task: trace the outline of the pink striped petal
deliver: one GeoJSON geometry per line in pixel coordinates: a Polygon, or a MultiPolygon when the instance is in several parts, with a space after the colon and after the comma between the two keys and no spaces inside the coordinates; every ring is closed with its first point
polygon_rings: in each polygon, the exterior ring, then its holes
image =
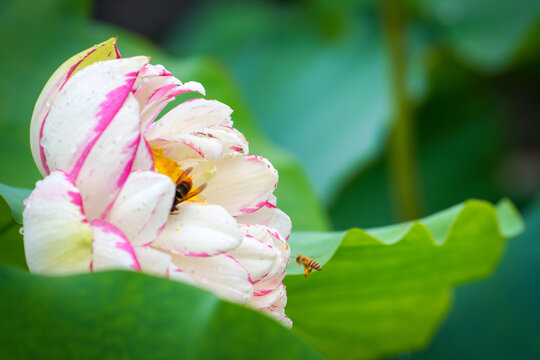
{"type": "Polygon", "coordinates": [[[204,88],[199,83],[191,82],[180,86],[172,85],[166,85],[155,91],[153,95],[149,98],[147,103],[142,107],[141,114],[141,129],[145,132],[150,128],[154,120],[167,104],[176,98],[180,94],[188,92],[196,92],[204,94],[204,88]]]}
{"type": "Polygon", "coordinates": [[[204,136],[216,139],[222,144],[225,153],[242,152],[248,155],[249,151],[248,141],[242,133],[235,129],[229,126],[219,125],[213,125],[206,128],[199,130],[193,134],[200,136],[204,136]]]}
{"type": "Polygon", "coordinates": [[[179,254],[196,257],[208,257],[216,254],[220,254],[235,248],[242,242],[242,236],[234,219],[226,210],[219,206],[215,205],[205,205],[187,201],[177,206],[177,210],[170,215],[166,225],[161,234],[152,244],[152,246],[179,254]]]}
{"type": "Polygon", "coordinates": [[[56,96],[68,80],[80,70],[98,61],[121,58],[116,47],[116,39],[113,38],[83,51],[64,62],[53,74],[44,87],[36,103],[32,117],[30,128],[30,144],[33,157],[38,169],[43,176],[47,175],[49,171],[45,162],[43,152],[39,145],[42,135],[43,124],[52,105],[54,104],[56,96]]]}
{"type": "Polygon", "coordinates": [[[163,76],[167,77],[172,77],[172,74],[161,65],[160,64],[156,65],[148,64],[141,70],[140,75],[135,84],[133,89],[139,90],[148,81],[153,78],[163,76]]]}
{"type": "Polygon", "coordinates": [[[169,273],[169,269],[171,265],[171,255],[169,254],[150,247],[145,247],[135,246],[134,250],[138,260],[141,267],[142,272],[153,275],[167,277],[169,273]]]}
{"type": "Polygon", "coordinates": [[[154,166],[154,160],[151,149],[148,143],[145,138],[141,136],[134,161],[132,167],[131,171],[140,170],[154,171],[155,167],[154,166]]]}
{"type": "MultiPolygon", "coordinates": [[[[41,145],[44,149],[47,165],[51,170],[60,169],[69,173],[73,178],[77,178],[86,159],[96,143],[108,128],[119,112],[123,108],[139,70],[146,62],[148,58],[139,57],[135,58],[108,61],[96,63],[80,71],[68,81],[58,95],[44,125],[41,145]]],[[[138,112],[138,105],[131,95],[133,111],[128,115],[135,116],[138,112]]]]}
{"type": "Polygon", "coordinates": [[[273,318],[288,328],[292,327],[292,321],[285,315],[284,311],[287,301],[287,295],[284,284],[281,283],[273,289],[266,291],[257,290],[255,285],[254,295],[248,306],[256,309],[273,318]]]}
{"type": "Polygon", "coordinates": [[[173,85],[173,87],[181,85],[181,81],[176,78],[161,65],[157,65],[147,64],[141,71],[139,76],[133,87],[134,93],[142,109],[148,102],[151,97],[156,97],[156,92],[165,86],[173,85]]]}
{"type": "Polygon", "coordinates": [[[265,309],[262,309],[261,312],[272,318],[278,322],[282,325],[288,328],[292,328],[292,320],[284,313],[284,309],[274,309],[269,308],[265,309]]]}
{"type": "Polygon", "coordinates": [[[193,279],[186,274],[183,270],[171,264],[171,265],[168,272],[169,276],[170,279],[190,285],[194,286],[198,286],[193,279]]]}
{"type": "Polygon", "coordinates": [[[204,196],[209,203],[217,204],[222,206],[228,210],[233,216],[254,212],[266,205],[273,191],[277,187],[278,176],[277,172],[267,160],[257,156],[237,154],[229,154],[224,156],[215,162],[216,168],[216,175],[208,182],[208,186],[204,191],[204,196]]]}
{"type": "Polygon", "coordinates": [[[191,147],[183,145],[173,141],[159,140],[150,140],[148,142],[151,149],[159,149],[163,150],[163,156],[164,156],[180,164],[182,164],[182,168],[186,168],[183,161],[190,160],[196,160],[201,161],[205,159],[195,150],[191,147]]]}
{"type": "Polygon", "coordinates": [[[277,256],[276,261],[274,261],[271,269],[258,281],[257,285],[263,286],[263,288],[274,288],[283,278],[285,274],[285,269],[289,261],[290,252],[290,248],[286,242],[274,231],[271,229],[261,225],[255,225],[239,224],[239,228],[244,236],[251,236],[256,238],[270,247],[276,252],[277,256]]]}
{"type": "Polygon", "coordinates": [[[92,270],[96,271],[116,269],[128,269],[141,271],[141,267],[139,263],[133,248],[130,242],[122,231],[107,221],[99,220],[95,220],[90,224],[94,236],[94,240],[92,246],[92,270]]]}
{"type": "Polygon", "coordinates": [[[172,134],[163,138],[155,139],[151,142],[157,147],[166,148],[168,154],[173,153],[174,155],[168,157],[178,162],[194,157],[198,158],[198,157],[210,160],[215,160],[221,157],[224,151],[223,145],[217,140],[209,137],[198,136],[187,134],[172,134]]]}
{"type": "Polygon", "coordinates": [[[140,69],[149,59],[139,57],[96,63],[80,71],[68,81],[58,96],[45,124],[41,142],[49,168],[66,170],[76,182],[83,195],[85,210],[90,219],[101,217],[118,192],[131,169],[140,137],[138,118],[138,105],[130,91],[140,69]]]}
{"type": "Polygon", "coordinates": [[[231,108],[226,105],[214,100],[197,99],[193,99],[184,102],[177,106],[162,117],[159,121],[155,122],[146,134],[147,141],[166,137],[175,134],[188,134],[202,129],[212,125],[221,125],[232,126],[232,122],[230,116],[232,112],[231,108]]]}
{"type": "Polygon", "coordinates": [[[63,274],[87,272],[90,266],[91,254],[92,233],[82,209],[82,201],[81,196],[72,179],[62,171],[55,171],[43,180],[38,182],[34,190],[26,201],[23,217],[24,225],[24,245],[27,263],[31,272],[53,274],[63,274]]]}
{"type": "Polygon", "coordinates": [[[286,294],[285,287],[283,283],[279,283],[276,287],[267,291],[261,291],[258,286],[254,285],[254,295],[249,304],[253,308],[258,310],[273,307],[277,307],[283,309],[286,304],[286,294]]]}
{"type": "Polygon", "coordinates": [[[166,176],[155,172],[147,171],[138,171],[130,174],[128,178],[117,197],[108,215],[107,220],[122,230],[134,245],[138,246],[149,243],[156,239],[167,221],[172,204],[175,192],[175,184],[166,176]]]}
{"type": "Polygon", "coordinates": [[[188,92],[196,92],[202,95],[206,95],[205,89],[204,89],[203,85],[198,82],[193,81],[189,81],[184,83],[181,87],[177,88],[175,92],[175,96],[188,92]]]}
{"type": "Polygon", "coordinates": [[[255,283],[267,276],[276,265],[274,264],[279,261],[284,261],[281,256],[281,255],[272,245],[273,243],[268,233],[263,229],[258,229],[259,233],[252,232],[254,235],[247,233],[243,233],[243,241],[238,247],[228,252],[235,259],[249,272],[251,280],[255,283]]]}
{"type": "Polygon", "coordinates": [[[179,95],[185,92],[194,91],[204,94],[205,92],[201,84],[193,82],[189,82],[184,85],[161,65],[155,65],[147,64],[142,70],[134,86],[134,93],[140,105],[141,111],[141,130],[146,131],[160,111],[165,107],[167,103],[175,99],[175,96],[179,95]]]}
{"type": "Polygon", "coordinates": [[[236,217],[238,223],[241,224],[263,225],[277,231],[282,239],[288,239],[292,226],[289,216],[269,202],[257,211],[239,216],[236,217]]]}
{"type": "MultiPolygon", "coordinates": [[[[227,255],[219,255],[202,258],[178,255],[173,255],[173,264],[198,286],[214,293],[219,297],[234,302],[244,304],[250,301],[253,294],[253,288],[248,273],[241,264],[231,257],[227,255]]],[[[175,279],[173,272],[170,278],[175,279]]]]}
{"type": "Polygon", "coordinates": [[[85,211],[89,219],[105,218],[110,207],[126,180],[132,168],[140,140],[140,136],[138,125],[138,110],[136,102],[130,93],[123,106],[97,141],[82,164],[76,183],[83,195],[85,211]]]}

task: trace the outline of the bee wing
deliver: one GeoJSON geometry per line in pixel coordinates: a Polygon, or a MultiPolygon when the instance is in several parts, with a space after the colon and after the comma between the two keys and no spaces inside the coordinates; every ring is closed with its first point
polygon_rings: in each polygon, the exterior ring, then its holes
{"type": "Polygon", "coordinates": [[[178,185],[190,174],[193,169],[194,168],[190,167],[185,170],[182,170],[182,171],[176,182],[176,185],[178,185]]]}
{"type": "Polygon", "coordinates": [[[301,255],[305,256],[311,260],[314,260],[318,262],[318,260],[323,256],[321,255],[317,255],[313,256],[307,255],[299,254],[297,255],[301,255]]]}
{"type": "Polygon", "coordinates": [[[205,182],[204,184],[193,190],[192,190],[185,196],[183,200],[185,201],[197,195],[203,190],[206,188],[207,184],[205,182]]]}

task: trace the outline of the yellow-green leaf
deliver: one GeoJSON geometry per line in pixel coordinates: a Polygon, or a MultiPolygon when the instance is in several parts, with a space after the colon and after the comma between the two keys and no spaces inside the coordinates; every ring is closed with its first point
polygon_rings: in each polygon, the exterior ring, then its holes
{"type": "Polygon", "coordinates": [[[329,234],[298,233],[291,236],[290,243],[293,257],[298,253],[314,257],[323,265],[322,271],[312,273],[307,280],[303,275],[303,268],[291,261],[286,279],[288,298],[287,312],[294,322],[294,330],[325,355],[333,359],[356,358],[377,358],[422,348],[427,345],[448,310],[452,295],[452,287],[488,276],[496,266],[504,247],[505,239],[521,232],[523,228],[522,220],[512,204],[505,200],[496,207],[484,201],[470,200],[452,208],[418,221],[370,230],[352,229],[348,231],[329,234]]]}

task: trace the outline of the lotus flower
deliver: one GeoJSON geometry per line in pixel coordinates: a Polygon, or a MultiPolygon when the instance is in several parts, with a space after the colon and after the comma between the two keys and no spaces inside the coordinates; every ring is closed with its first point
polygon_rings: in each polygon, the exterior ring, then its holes
{"type": "Polygon", "coordinates": [[[286,242],[291,229],[290,218],[276,207],[276,199],[272,194],[279,176],[269,161],[257,156],[248,155],[248,143],[244,136],[232,127],[231,108],[215,100],[195,99],[183,102],[158,120],[154,120],[166,104],[185,92],[204,93],[204,88],[197,82],[182,83],[160,65],[151,65],[147,57],[120,58],[114,38],[73,56],[55,72],[44,88],[35,106],[30,133],[32,154],[40,172],[45,176],[26,201],[23,215],[25,250],[28,266],[33,273],[64,274],[111,269],[130,269],[166,277],[204,288],[225,299],[250,306],[273,317],[288,327],[292,323],[285,315],[286,293],[282,281],[289,258],[289,248],[286,242]]]}

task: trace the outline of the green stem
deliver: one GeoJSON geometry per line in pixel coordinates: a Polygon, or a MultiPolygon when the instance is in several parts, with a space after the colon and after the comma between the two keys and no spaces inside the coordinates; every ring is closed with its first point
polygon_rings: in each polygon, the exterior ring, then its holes
{"type": "Polygon", "coordinates": [[[394,199],[397,216],[399,220],[408,220],[420,217],[421,213],[420,198],[417,174],[417,168],[414,145],[414,125],[410,103],[407,95],[406,80],[406,65],[407,61],[405,41],[404,37],[406,30],[399,0],[382,0],[382,14],[384,29],[387,41],[391,74],[391,91],[393,107],[392,111],[393,123],[393,128],[390,135],[388,161],[390,177],[390,184],[394,199]]]}

